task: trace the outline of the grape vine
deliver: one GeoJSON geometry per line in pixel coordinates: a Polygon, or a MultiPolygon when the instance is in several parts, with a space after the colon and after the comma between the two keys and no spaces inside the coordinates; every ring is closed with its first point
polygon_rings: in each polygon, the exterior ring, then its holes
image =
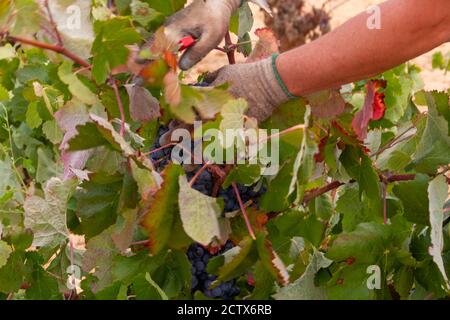
{"type": "MultiPolygon", "coordinates": [[[[246,115],[247,101],[233,98],[223,86],[213,88],[199,75],[198,84],[186,83],[186,75],[177,68],[179,51],[194,42],[173,43],[164,34],[164,20],[185,6],[186,0],[91,1],[89,6],[80,6],[83,23],[75,37],[63,24],[68,19],[67,6],[87,1],[50,1],[10,0],[0,3],[0,299],[240,299],[448,299],[450,291],[450,203],[448,199],[450,151],[450,92],[424,91],[419,68],[409,63],[364,81],[290,101],[277,109],[269,120],[259,123],[246,115]],[[248,162],[221,163],[214,157],[197,159],[212,143],[206,130],[279,130],[257,138],[261,150],[270,149],[278,140],[278,166],[273,174],[266,174],[267,164],[248,162]],[[177,129],[197,138],[181,148],[177,129]],[[369,280],[378,274],[380,287],[372,287],[369,280]],[[175,161],[175,153],[190,161],[175,161]],[[202,131],[195,125],[201,119],[202,131]]],[[[252,23],[250,6],[245,3],[233,17],[223,48],[217,48],[233,65],[241,55],[252,61],[272,55],[278,43],[269,28],[256,31],[257,42],[251,41],[252,23]]],[[[437,69],[447,70],[447,56],[436,54],[432,62],[437,69]]],[[[317,11],[318,17],[309,17],[327,30],[329,14],[317,11]]],[[[236,157],[253,146],[243,138],[241,148],[231,149],[236,157]]],[[[222,143],[219,150],[226,153],[228,147],[222,143]]]]}

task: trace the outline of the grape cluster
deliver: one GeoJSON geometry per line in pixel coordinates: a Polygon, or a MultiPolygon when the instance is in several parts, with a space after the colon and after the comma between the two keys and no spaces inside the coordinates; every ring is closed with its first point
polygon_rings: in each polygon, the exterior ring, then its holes
{"type": "MultiPolygon", "coordinates": [[[[196,179],[196,180],[192,188],[206,195],[211,196],[212,191],[213,187],[213,182],[214,182],[212,174],[207,170],[204,170],[196,179]]],[[[193,171],[186,173],[187,177],[189,181],[194,177],[201,168],[201,166],[197,166],[194,171],[193,171]]]]}
{"type": "MultiPolygon", "coordinates": [[[[150,155],[155,167],[158,171],[161,171],[169,163],[170,159],[170,157],[173,147],[168,147],[163,149],[162,149],[152,153],[150,155]]],[[[158,130],[157,135],[157,136],[154,143],[151,148],[152,151],[161,148],[160,140],[162,136],[170,130],[167,126],[165,126],[161,125],[158,130]]]]}
{"type": "MultiPolygon", "coordinates": [[[[263,195],[266,191],[266,188],[262,185],[259,189],[256,185],[250,186],[238,185],[237,186],[243,204],[251,200],[257,204],[259,197],[263,195]]],[[[235,211],[240,209],[240,207],[235,193],[233,188],[231,187],[225,189],[220,189],[218,196],[224,199],[225,204],[224,211],[229,212],[235,211]]]]}
{"type": "Polygon", "coordinates": [[[206,268],[210,259],[227,251],[234,247],[233,246],[232,242],[228,241],[222,249],[215,254],[211,254],[208,250],[199,244],[194,244],[190,246],[187,252],[188,258],[191,263],[192,283],[192,292],[201,291],[206,296],[212,298],[218,298],[226,300],[232,299],[240,294],[240,290],[238,286],[236,286],[236,280],[233,280],[221,283],[215,287],[211,288],[212,283],[217,279],[217,276],[208,274],[206,268]]]}

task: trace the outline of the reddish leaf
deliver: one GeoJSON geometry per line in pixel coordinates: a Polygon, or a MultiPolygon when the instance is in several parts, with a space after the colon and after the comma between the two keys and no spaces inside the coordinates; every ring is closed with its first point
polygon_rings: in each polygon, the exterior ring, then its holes
{"type": "Polygon", "coordinates": [[[256,29],[255,33],[259,38],[259,40],[255,46],[252,52],[246,61],[247,63],[259,61],[269,57],[273,54],[279,52],[279,48],[278,41],[274,33],[271,29],[267,28],[256,29]]]}
{"type": "Polygon", "coordinates": [[[325,147],[327,144],[329,138],[329,134],[321,139],[319,144],[318,147],[319,151],[314,155],[314,158],[316,163],[320,163],[324,161],[325,157],[325,147]]]}
{"type": "Polygon", "coordinates": [[[175,220],[178,213],[177,195],[179,191],[178,178],[182,171],[181,166],[171,164],[164,170],[163,175],[164,181],[160,190],[156,193],[153,201],[147,211],[142,222],[143,227],[148,231],[150,240],[150,248],[153,254],[157,254],[162,250],[166,248],[172,235],[175,220]]]}
{"type": "Polygon", "coordinates": [[[177,58],[175,54],[169,51],[165,51],[164,54],[164,59],[168,66],[170,67],[172,71],[176,71],[178,63],[177,58]]]}
{"type": "Polygon", "coordinates": [[[143,87],[136,85],[131,84],[125,86],[129,96],[130,106],[130,113],[131,117],[134,121],[147,122],[156,119],[161,116],[160,109],[159,101],[151,95],[149,91],[143,87]]]}
{"type": "Polygon", "coordinates": [[[307,96],[308,101],[311,106],[311,110],[313,115],[319,118],[330,118],[335,117],[339,115],[344,111],[346,103],[338,90],[327,90],[316,93],[307,96]]]}
{"type": "Polygon", "coordinates": [[[367,136],[368,126],[371,120],[380,120],[384,115],[386,108],[384,101],[384,94],[377,91],[381,88],[385,88],[387,82],[379,80],[374,81],[369,81],[366,86],[367,93],[364,105],[362,109],[356,113],[352,123],[353,130],[354,130],[357,136],[361,141],[365,140],[367,136]]]}
{"type": "Polygon", "coordinates": [[[177,106],[180,104],[181,100],[181,90],[179,81],[178,77],[176,73],[172,71],[169,71],[164,78],[164,87],[165,85],[164,95],[166,102],[172,106],[177,106]]]}

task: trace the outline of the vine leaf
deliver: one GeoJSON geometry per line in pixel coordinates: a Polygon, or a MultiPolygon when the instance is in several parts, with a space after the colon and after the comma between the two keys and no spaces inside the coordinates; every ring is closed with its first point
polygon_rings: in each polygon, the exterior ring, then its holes
{"type": "Polygon", "coordinates": [[[285,286],[289,284],[289,274],[283,262],[278,255],[274,250],[271,243],[263,232],[259,232],[257,235],[256,244],[257,249],[260,260],[266,268],[272,275],[281,285],[285,286]]]}
{"type": "Polygon", "coordinates": [[[389,230],[387,226],[373,222],[363,223],[358,225],[354,231],[346,233],[339,234],[330,246],[326,254],[327,258],[337,261],[344,261],[350,258],[356,263],[368,263],[366,264],[376,263],[383,255],[388,242],[390,238],[389,230]]]}
{"type": "Polygon", "coordinates": [[[247,238],[242,241],[239,246],[232,249],[234,255],[229,254],[224,256],[224,264],[218,269],[217,273],[218,275],[217,282],[225,282],[231,280],[240,276],[256,263],[258,258],[258,254],[255,242],[251,238],[247,238]]]}
{"type": "Polygon", "coordinates": [[[141,41],[141,37],[137,31],[131,26],[131,21],[126,18],[118,17],[110,20],[98,22],[95,29],[96,33],[96,37],[92,47],[93,61],[92,75],[98,84],[103,84],[106,80],[112,69],[126,63],[129,55],[129,50],[125,45],[132,45],[141,41]]]}
{"type": "Polygon", "coordinates": [[[9,257],[12,252],[12,250],[10,246],[5,242],[0,240],[0,268],[2,268],[7,262],[9,257]]]}
{"type": "Polygon", "coordinates": [[[260,28],[255,31],[256,35],[259,39],[249,57],[247,58],[246,63],[256,62],[267,58],[274,54],[279,53],[278,41],[273,31],[269,28],[260,28]]]}
{"type": "Polygon", "coordinates": [[[326,90],[306,96],[311,107],[312,114],[317,117],[322,118],[330,118],[335,117],[343,113],[346,105],[345,101],[338,90],[326,90]]]}
{"type": "Polygon", "coordinates": [[[294,282],[287,286],[280,289],[273,297],[277,300],[324,300],[327,298],[325,288],[316,286],[314,279],[316,274],[320,269],[329,267],[332,263],[332,260],[327,259],[322,252],[315,250],[311,258],[310,262],[302,276],[294,282]]]}
{"type": "Polygon", "coordinates": [[[172,234],[175,219],[175,215],[179,213],[177,197],[179,193],[180,187],[178,182],[179,178],[182,173],[182,169],[179,165],[171,164],[163,171],[163,177],[164,181],[160,189],[156,193],[152,202],[143,219],[142,224],[149,234],[150,242],[150,248],[153,254],[157,254],[167,247],[172,234]]]}
{"type": "Polygon", "coordinates": [[[55,113],[55,118],[59,127],[63,130],[64,136],[60,145],[61,155],[61,159],[64,165],[64,178],[69,179],[75,176],[79,176],[78,171],[84,169],[86,163],[92,153],[92,150],[72,151],[68,151],[69,143],[68,145],[69,140],[76,136],[78,132],[76,128],[78,125],[82,125],[86,123],[90,120],[86,105],[74,101],[70,101],[55,113]]]}
{"type": "Polygon", "coordinates": [[[160,110],[160,106],[158,100],[152,96],[150,92],[145,88],[141,86],[131,84],[129,85],[125,85],[125,87],[129,96],[130,105],[129,105],[131,117],[134,121],[147,122],[159,118],[161,115],[160,110]]]}
{"type": "Polygon", "coordinates": [[[25,216],[24,225],[33,231],[34,235],[33,246],[40,247],[57,245],[67,240],[68,236],[68,230],[66,224],[66,218],[67,204],[68,200],[75,189],[76,181],[72,180],[63,181],[58,178],[51,178],[44,187],[44,198],[35,195],[27,197],[24,204],[25,216]]]}
{"type": "Polygon", "coordinates": [[[164,96],[167,103],[173,107],[177,107],[181,102],[181,89],[178,77],[176,73],[177,72],[171,71],[165,75],[163,82],[164,80],[164,96]]]}
{"type": "Polygon", "coordinates": [[[112,226],[105,230],[100,234],[90,239],[86,245],[86,251],[83,256],[82,267],[85,272],[92,272],[94,269],[93,275],[97,277],[97,281],[92,284],[92,290],[94,293],[99,291],[110,285],[113,280],[112,271],[113,259],[118,253],[117,249],[111,237],[114,230],[114,226],[112,226]]]}
{"type": "Polygon", "coordinates": [[[129,209],[122,213],[116,224],[116,229],[111,236],[112,239],[117,248],[121,252],[125,252],[130,246],[132,242],[135,230],[137,226],[137,209],[129,209]]]}
{"type": "Polygon", "coordinates": [[[68,85],[70,91],[73,96],[83,103],[90,105],[97,104],[98,100],[97,96],[87,87],[83,84],[73,72],[73,63],[69,61],[64,61],[60,66],[58,70],[58,75],[62,82],[68,85]]]}
{"type": "Polygon", "coordinates": [[[386,106],[384,102],[384,94],[377,91],[386,87],[387,84],[386,81],[369,81],[366,86],[367,92],[364,104],[361,110],[356,113],[354,118],[352,124],[353,129],[361,141],[365,140],[367,136],[369,122],[372,120],[378,120],[382,119],[386,110],[386,106]]]}
{"type": "Polygon", "coordinates": [[[414,168],[417,171],[423,173],[434,174],[438,165],[447,165],[450,161],[450,149],[449,122],[444,118],[446,117],[439,114],[439,110],[445,110],[449,109],[448,95],[445,95],[447,99],[440,97],[440,94],[436,92],[426,92],[425,95],[428,107],[428,116],[426,126],[413,158],[413,162],[406,169],[414,168]]]}
{"type": "Polygon", "coordinates": [[[217,199],[205,195],[191,188],[185,176],[179,176],[179,183],[180,191],[178,197],[181,218],[185,232],[194,240],[203,245],[208,245],[216,238],[221,240],[221,242],[225,242],[228,236],[229,223],[221,223],[222,218],[220,218],[222,211],[221,206],[217,203],[217,199]]]}
{"type": "Polygon", "coordinates": [[[442,175],[440,175],[430,182],[428,189],[430,222],[431,228],[431,246],[429,249],[429,253],[438,267],[446,283],[445,285],[447,290],[450,290],[448,277],[447,276],[443,260],[442,253],[444,246],[443,232],[444,214],[444,206],[448,197],[448,187],[446,177],[442,175]]]}

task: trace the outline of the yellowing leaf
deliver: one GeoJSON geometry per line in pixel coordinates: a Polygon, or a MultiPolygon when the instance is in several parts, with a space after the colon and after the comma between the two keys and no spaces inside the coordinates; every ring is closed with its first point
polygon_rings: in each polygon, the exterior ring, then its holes
{"type": "Polygon", "coordinates": [[[222,211],[215,198],[209,197],[195,190],[190,187],[185,176],[179,176],[179,183],[180,191],[178,197],[180,210],[180,214],[184,229],[191,238],[201,244],[206,245],[210,244],[215,238],[221,239],[221,227],[218,219],[222,211]]]}
{"type": "Polygon", "coordinates": [[[73,72],[72,68],[74,63],[68,61],[64,61],[61,65],[58,70],[58,75],[62,82],[69,86],[69,90],[77,99],[86,104],[92,105],[98,102],[97,96],[84,85],[73,72]]]}

